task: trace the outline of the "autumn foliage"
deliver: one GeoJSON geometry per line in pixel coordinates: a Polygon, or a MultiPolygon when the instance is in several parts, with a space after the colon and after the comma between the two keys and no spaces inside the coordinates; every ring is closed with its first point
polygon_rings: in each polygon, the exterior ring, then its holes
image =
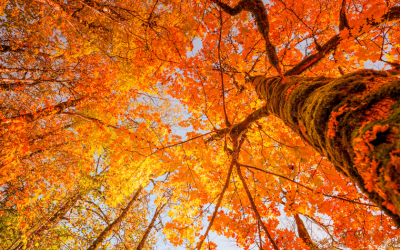
{"type": "Polygon", "coordinates": [[[218,249],[218,241],[213,242],[211,235],[226,236],[235,246],[246,249],[397,249],[400,235],[400,42],[400,3],[396,0],[307,0],[240,0],[142,0],[8,0],[0,2],[0,249],[157,249],[181,247],[187,249],[218,249]],[[376,70],[364,69],[372,63],[376,70]]]}

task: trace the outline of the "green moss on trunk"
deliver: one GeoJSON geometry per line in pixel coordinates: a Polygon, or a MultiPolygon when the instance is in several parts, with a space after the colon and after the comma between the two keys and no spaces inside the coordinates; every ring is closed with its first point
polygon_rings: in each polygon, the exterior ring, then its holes
{"type": "Polygon", "coordinates": [[[272,78],[256,77],[252,80],[260,97],[267,101],[266,107],[268,111],[281,119],[306,141],[335,165],[338,171],[347,176],[359,186],[361,190],[367,194],[369,198],[386,212],[392,218],[396,225],[400,227],[400,97],[400,78],[385,72],[370,70],[361,70],[336,79],[324,77],[305,77],[297,76],[289,77],[290,82],[282,84],[280,78],[272,78]]]}

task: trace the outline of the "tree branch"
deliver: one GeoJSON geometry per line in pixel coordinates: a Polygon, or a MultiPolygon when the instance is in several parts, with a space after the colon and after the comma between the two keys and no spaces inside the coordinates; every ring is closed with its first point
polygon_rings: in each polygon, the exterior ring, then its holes
{"type": "Polygon", "coordinates": [[[215,140],[218,140],[222,138],[227,134],[229,133],[231,137],[238,137],[245,132],[250,125],[254,122],[260,119],[269,115],[265,106],[261,107],[263,108],[258,109],[246,117],[244,120],[230,128],[226,128],[216,131],[215,132],[217,133],[205,141],[208,142],[215,140]]]}
{"type": "Polygon", "coordinates": [[[218,51],[219,67],[221,82],[221,88],[223,104],[223,108],[225,121],[225,125],[228,127],[232,126],[231,125],[226,111],[225,94],[224,79],[224,75],[222,66],[221,49],[222,36],[223,22],[222,17],[222,13],[220,10],[219,17],[220,26],[219,29],[219,36],[217,49],[218,51]]]}
{"type": "Polygon", "coordinates": [[[240,164],[236,164],[236,168],[237,172],[245,190],[256,218],[259,222],[261,225],[272,245],[275,250],[279,250],[275,242],[271,236],[258,211],[254,201],[251,195],[250,191],[244,178],[241,172],[240,166],[242,165],[240,164]]]}
{"type": "Polygon", "coordinates": [[[377,206],[370,204],[363,203],[347,199],[336,196],[331,195],[320,192],[313,189],[295,181],[290,179],[290,178],[284,176],[271,172],[255,167],[250,166],[242,164],[239,164],[244,167],[249,168],[255,169],[263,172],[269,174],[282,178],[298,185],[310,191],[319,193],[327,197],[333,198],[357,204],[362,205],[373,207],[377,207],[377,206]]]}
{"type": "Polygon", "coordinates": [[[344,28],[350,29],[350,28],[346,14],[346,0],[343,0],[342,3],[340,11],[340,17],[339,30],[341,30],[346,29],[344,28]]]}
{"type": "Polygon", "coordinates": [[[110,32],[107,28],[101,25],[95,25],[92,23],[90,23],[80,17],[76,15],[77,11],[72,12],[72,15],[68,15],[70,14],[70,12],[68,8],[62,1],[56,0],[33,0],[39,3],[48,5],[54,9],[55,10],[61,12],[63,12],[74,19],[78,23],[94,31],[97,31],[102,33],[106,32],[110,32]]]}
{"type": "Polygon", "coordinates": [[[203,243],[205,239],[208,235],[209,231],[211,228],[213,224],[217,214],[223,198],[226,191],[229,186],[231,176],[235,163],[233,159],[229,168],[227,178],[226,178],[224,186],[219,196],[217,203],[210,221],[205,233],[204,234],[198,243],[195,249],[200,250],[203,243]]]}
{"type": "Polygon", "coordinates": [[[10,91],[15,89],[19,87],[32,87],[37,85],[40,83],[45,82],[64,83],[70,82],[71,81],[57,80],[52,80],[32,79],[16,79],[4,78],[0,78],[0,88],[1,90],[10,91]]]}
{"type": "Polygon", "coordinates": [[[51,228],[59,222],[61,218],[65,216],[71,209],[76,203],[76,202],[82,198],[82,194],[78,191],[75,191],[71,196],[67,198],[63,205],[48,218],[37,226],[37,227],[29,232],[28,233],[28,238],[26,243],[20,241],[23,239],[20,239],[13,243],[8,249],[8,250],[12,249],[17,250],[22,249],[26,246],[29,247],[33,245],[36,236],[39,236],[47,230],[51,228]],[[18,244],[15,248],[12,247],[18,244]]]}
{"type": "Polygon", "coordinates": [[[271,42],[269,38],[269,26],[268,15],[264,3],[260,0],[242,0],[233,8],[226,4],[218,0],[211,0],[215,3],[228,14],[232,16],[237,15],[243,11],[249,11],[254,15],[257,26],[260,33],[263,37],[266,43],[266,50],[269,60],[271,64],[278,72],[282,79],[283,80],[287,79],[284,76],[282,71],[279,65],[279,59],[277,55],[275,46],[271,42]]]}
{"type": "Polygon", "coordinates": [[[13,48],[12,46],[6,45],[0,45],[0,53],[11,52],[22,52],[27,51],[21,48],[13,48]]]}
{"type": "MultiPolygon", "coordinates": [[[[299,75],[305,71],[318,63],[327,56],[334,51],[343,40],[339,33],[330,39],[322,46],[320,51],[315,54],[309,56],[304,59],[299,63],[291,69],[285,72],[284,76],[299,75]]],[[[367,25],[371,26],[371,28],[378,26],[383,23],[395,21],[400,19],[400,7],[393,7],[384,15],[383,15],[380,21],[371,20],[367,19],[366,21],[367,25]]],[[[353,35],[355,38],[363,34],[362,27],[359,27],[359,31],[357,35],[353,35]]],[[[345,21],[343,21],[341,26],[345,26],[345,21]]],[[[349,30],[353,30],[356,28],[352,28],[349,30]]],[[[345,10],[343,9],[341,13],[345,10]]]]}

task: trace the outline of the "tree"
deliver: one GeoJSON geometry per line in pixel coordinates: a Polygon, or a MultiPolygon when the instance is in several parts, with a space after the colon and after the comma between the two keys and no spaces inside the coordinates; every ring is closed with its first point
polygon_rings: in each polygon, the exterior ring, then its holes
{"type": "MultiPolygon", "coordinates": [[[[313,0],[305,2],[286,0],[197,1],[155,0],[142,1],[76,0],[37,0],[33,1],[9,0],[3,9],[1,48],[0,180],[4,221],[19,221],[16,227],[25,236],[38,221],[39,209],[31,209],[36,201],[49,211],[53,200],[79,187],[100,183],[95,195],[90,195],[91,206],[105,204],[117,219],[119,233],[123,233],[122,224],[132,232],[129,219],[135,215],[129,208],[124,212],[116,210],[137,188],[147,186],[159,206],[148,229],[152,229],[165,201],[164,194],[169,193],[168,219],[159,223],[167,240],[175,246],[185,244],[187,248],[212,249],[216,245],[207,238],[210,231],[233,238],[242,248],[281,249],[376,248],[398,238],[400,222],[399,183],[399,77],[399,2],[390,0],[330,1],[313,0]],[[364,69],[364,62],[380,62],[381,70],[364,69]],[[304,218],[319,229],[318,235],[312,234],[304,218]],[[283,224],[283,216],[298,228],[277,226],[283,224]]],[[[105,228],[95,224],[97,216],[88,212],[88,217],[63,226],[75,238],[92,245],[95,236],[105,228]],[[90,221],[90,229],[83,229],[84,221],[90,221]]],[[[130,247],[145,241],[120,237],[121,244],[130,247]]],[[[78,240],[65,240],[69,247],[78,247],[78,240]]],[[[61,223],[52,223],[53,228],[61,228],[61,223]]],[[[139,229],[134,235],[143,235],[139,229]]]]}
{"type": "MultiPolygon", "coordinates": [[[[35,225],[34,229],[29,231],[28,238],[27,236],[26,242],[27,247],[31,247],[35,240],[35,238],[40,238],[40,235],[50,229],[62,219],[73,207],[81,197],[80,192],[73,192],[70,196],[66,198],[62,205],[53,212],[49,217],[44,219],[43,222],[38,225],[35,225]]],[[[13,242],[13,244],[7,249],[23,249],[25,246],[24,242],[20,242],[22,241],[22,237],[13,242]]]]}
{"type": "MultiPolygon", "coordinates": [[[[215,1],[224,11],[233,16],[237,15],[244,11],[249,11],[254,15],[258,29],[266,42],[266,49],[269,61],[281,75],[280,79],[261,77],[252,77],[251,81],[260,97],[268,101],[262,111],[264,115],[274,114],[281,119],[315,149],[325,156],[345,175],[358,184],[361,189],[392,218],[396,225],[400,226],[399,209],[397,191],[396,176],[398,161],[397,151],[398,143],[395,134],[397,134],[398,115],[396,111],[396,105],[392,108],[398,101],[399,93],[397,89],[398,77],[386,72],[382,73],[369,70],[364,70],[336,79],[320,77],[308,79],[304,77],[287,80],[281,72],[275,48],[273,48],[269,39],[268,17],[264,4],[260,1],[244,1],[240,2],[233,8],[219,1],[215,1]],[[356,114],[361,112],[356,119],[356,114]]],[[[369,25],[369,29],[384,22],[398,20],[400,16],[400,7],[388,8],[379,18],[369,17],[359,26],[350,27],[346,15],[346,1],[343,1],[340,12],[339,29],[349,33],[356,38],[366,32],[364,26],[369,25]]],[[[343,38],[343,34],[338,34],[329,39],[325,44],[317,48],[318,52],[307,57],[285,73],[286,76],[299,75],[317,63],[337,48],[343,38]]]]}
{"type": "Polygon", "coordinates": [[[141,190],[143,189],[143,187],[139,187],[139,188],[128,203],[116,220],[115,220],[104,229],[96,239],[89,247],[88,250],[95,250],[99,248],[103,242],[107,237],[113,230],[114,228],[118,227],[128,213],[135,201],[137,201],[139,195],[141,190]]]}

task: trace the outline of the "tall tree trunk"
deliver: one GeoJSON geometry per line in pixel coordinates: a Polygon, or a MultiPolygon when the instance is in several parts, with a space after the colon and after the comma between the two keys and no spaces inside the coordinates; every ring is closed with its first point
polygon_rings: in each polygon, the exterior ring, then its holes
{"type": "Polygon", "coordinates": [[[68,83],[71,81],[65,80],[66,81],[60,80],[52,80],[32,79],[16,79],[4,78],[0,78],[0,90],[9,91],[11,91],[19,88],[28,87],[32,87],[44,82],[53,83],[68,83]]]}
{"type": "Polygon", "coordinates": [[[299,236],[303,241],[309,248],[311,250],[320,250],[318,246],[313,242],[304,224],[299,215],[300,214],[295,214],[294,216],[298,231],[299,236]]]}
{"type": "Polygon", "coordinates": [[[119,217],[116,219],[109,225],[103,230],[97,238],[87,250],[95,250],[99,248],[103,242],[113,230],[114,228],[118,227],[120,223],[121,223],[128,213],[128,212],[138,198],[140,193],[143,188],[141,185],[138,190],[137,190],[135,194],[124,209],[123,210],[119,217]]]}
{"type": "Polygon", "coordinates": [[[142,250],[144,246],[148,236],[149,235],[151,231],[154,226],[154,224],[157,218],[162,210],[166,205],[168,203],[166,203],[162,205],[158,206],[153,217],[150,223],[142,237],[140,242],[139,242],[138,246],[136,250],[142,250]]]}
{"type": "Polygon", "coordinates": [[[32,122],[38,119],[48,116],[53,115],[60,114],[66,109],[77,106],[80,103],[85,99],[83,98],[79,98],[81,99],[76,99],[70,100],[45,108],[40,109],[35,112],[28,113],[13,117],[0,120],[0,126],[1,126],[18,122],[32,122]]]}
{"type": "Polygon", "coordinates": [[[337,170],[358,184],[359,188],[375,203],[390,216],[396,225],[400,228],[400,84],[400,79],[396,76],[392,75],[387,72],[364,69],[338,78],[290,76],[288,82],[283,84],[278,77],[266,78],[261,76],[253,77],[251,80],[259,96],[267,101],[265,108],[268,113],[274,115],[282,120],[317,151],[328,158],[335,166],[337,170]]]}
{"type": "Polygon", "coordinates": [[[76,192],[68,198],[61,207],[40,225],[29,233],[29,238],[27,243],[25,245],[20,239],[15,242],[15,243],[11,245],[8,249],[12,249],[16,250],[23,249],[25,246],[28,247],[32,246],[34,242],[36,237],[40,237],[40,235],[44,233],[48,230],[54,226],[73,208],[77,201],[81,199],[81,197],[82,197],[80,192],[76,192]]]}

